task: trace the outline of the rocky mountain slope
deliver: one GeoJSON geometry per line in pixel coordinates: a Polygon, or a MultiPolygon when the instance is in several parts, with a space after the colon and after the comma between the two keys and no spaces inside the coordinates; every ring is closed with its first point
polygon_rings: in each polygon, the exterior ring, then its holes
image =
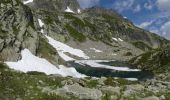
{"type": "MultiPolygon", "coordinates": [[[[148,50],[160,47],[169,42],[165,39],[154,34],[136,27],[132,23],[115,12],[111,10],[109,10],[99,7],[95,7],[84,10],[82,10],[80,14],[76,12],[80,9],[78,2],[75,0],[67,0],[61,1],[59,0],[51,2],[47,0],[40,1],[36,0],[25,5],[22,4],[22,0],[19,4],[19,1],[11,1],[4,4],[3,2],[1,9],[2,14],[1,15],[1,23],[5,23],[1,25],[2,33],[6,30],[8,34],[12,34],[13,37],[10,35],[10,39],[7,43],[11,42],[12,47],[8,47],[11,51],[7,50],[1,46],[5,50],[2,50],[2,59],[7,60],[15,60],[15,61],[19,59],[19,52],[24,48],[30,48],[32,53],[37,55],[39,50],[38,47],[43,47],[40,45],[44,45],[47,43],[40,43],[43,42],[47,42],[43,37],[40,32],[41,29],[43,29],[45,34],[47,34],[51,37],[58,41],[63,42],[70,46],[81,50],[91,58],[89,59],[106,59],[127,60],[138,55],[139,55],[148,50]],[[43,24],[41,28],[37,20],[41,20],[43,24]],[[68,9],[74,12],[72,13],[64,11],[68,9]],[[6,23],[7,24],[9,29],[4,29],[6,23]],[[13,47],[17,48],[15,52],[13,49],[13,47]],[[22,38],[26,35],[26,39],[22,38]],[[63,6],[57,6],[57,4],[61,5],[63,6]],[[3,13],[5,9],[6,13],[3,13]],[[7,55],[13,56],[11,57],[7,55]]],[[[49,59],[56,58],[54,57],[50,57],[46,54],[39,54],[49,59]]],[[[77,59],[81,59],[83,58],[76,57],[71,54],[68,54],[72,57],[77,59]]],[[[43,51],[41,48],[41,52],[45,52],[47,50],[43,51]]],[[[54,54],[54,52],[50,52],[54,54]]],[[[52,56],[52,54],[49,55],[52,56]]]]}
{"type": "Polygon", "coordinates": [[[141,54],[141,55],[134,58],[129,61],[130,63],[138,66],[138,68],[151,71],[157,72],[161,73],[167,71],[165,72],[169,72],[170,68],[169,65],[170,67],[170,45],[168,45],[162,48],[146,52],[147,53],[141,54]]]}
{"type": "MultiPolygon", "coordinates": [[[[131,81],[119,78],[105,77],[99,78],[89,77],[78,72],[72,67],[65,67],[67,61],[82,60],[86,59],[91,60],[98,60],[100,59],[109,60],[128,61],[133,58],[130,62],[135,65],[141,65],[141,69],[153,70],[158,69],[162,66],[165,68],[169,65],[169,46],[165,46],[169,43],[169,41],[157,35],[136,27],[127,19],[125,19],[114,11],[98,7],[94,7],[83,10],[80,7],[77,0],[32,0],[28,3],[25,2],[29,0],[1,0],[0,3],[0,75],[0,99],[6,100],[15,99],[23,100],[28,99],[45,99],[77,100],[81,99],[104,100],[113,100],[118,99],[122,100],[127,99],[134,100],[138,99],[159,100],[169,99],[170,80],[168,72],[157,76],[152,79],[138,81],[136,80],[131,81]],[[143,55],[148,55],[144,58],[145,62],[140,64],[141,59],[143,59],[143,55]],[[155,59],[158,63],[154,63],[155,59]],[[148,54],[145,52],[152,52],[148,54]]],[[[121,68],[126,70],[130,68],[121,68]]],[[[119,66],[115,68],[119,69],[119,66]]]]}
{"type": "MultiPolygon", "coordinates": [[[[63,8],[61,8],[60,13],[57,13],[58,9],[51,11],[48,7],[44,7],[42,4],[43,9],[39,8],[34,9],[33,4],[38,4],[38,1],[31,3],[28,4],[34,13],[34,16],[37,16],[37,18],[41,19],[44,24],[43,29],[44,29],[44,33],[47,34],[55,39],[65,43],[70,46],[84,51],[90,58],[91,59],[110,59],[123,60],[127,60],[138,55],[139,55],[148,50],[160,47],[165,44],[169,42],[165,39],[154,34],[139,28],[135,26],[128,20],[123,18],[123,17],[112,10],[105,9],[100,7],[95,7],[80,11],[82,12],[77,14],[77,10],[80,9],[79,6],[75,6],[75,8],[71,8],[73,7],[68,5],[65,9],[69,8],[69,9],[73,11],[73,13],[68,12],[64,11],[63,13],[63,8]],[[96,50],[100,51],[102,52],[96,52],[96,50]],[[107,52],[107,54],[104,53],[107,52]]],[[[51,4],[50,2],[49,6],[53,6],[52,2],[51,4]]],[[[77,5],[74,0],[73,4],[77,5]]],[[[81,58],[76,58],[79,59],[83,59],[81,58]]]]}
{"type": "Polygon", "coordinates": [[[20,53],[22,49],[27,48],[34,54],[37,55],[39,55],[46,58],[46,59],[50,59],[53,62],[58,63],[57,53],[47,42],[45,38],[41,33],[36,30],[38,30],[38,26],[36,25],[38,21],[33,15],[33,14],[30,8],[24,5],[20,2],[17,0],[1,0],[0,3],[1,3],[0,12],[1,12],[0,19],[0,30],[1,40],[0,57],[1,61],[16,61],[20,59],[21,58],[20,53]]]}

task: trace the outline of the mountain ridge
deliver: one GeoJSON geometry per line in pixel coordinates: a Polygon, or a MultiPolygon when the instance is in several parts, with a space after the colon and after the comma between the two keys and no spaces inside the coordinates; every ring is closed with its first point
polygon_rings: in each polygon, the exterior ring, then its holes
{"type": "MultiPolygon", "coordinates": [[[[44,9],[37,7],[32,7],[32,3],[23,4],[23,0],[1,0],[0,3],[0,99],[5,100],[28,100],[32,99],[49,100],[47,99],[56,100],[78,100],[82,99],[99,100],[137,100],[135,99],[144,100],[165,100],[170,98],[169,91],[170,87],[170,75],[168,70],[170,53],[169,46],[165,46],[169,43],[169,40],[139,28],[129,21],[115,12],[107,9],[92,7],[77,13],[77,7],[75,9],[68,5],[66,5],[60,8],[55,8],[54,3],[56,0],[52,0],[53,2],[49,2],[49,0],[43,0],[43,2],[48,1],[50,4],[44,7],[48,7],[44,9]],[[83,75],[86,73],[97,74],[102,77],[96,77],[92,75],[83,75]],[[82,66],[81,70],[85,72],[84,74],[76,68],[82,66]],[[153,73],[154,72],[161,69],[161,74],[153,73]],[[51,4],[53,8],[48,8],[51,4]],[[146,61],[141,63],[141,59],[146,61]],[[130,64],[126,63],[130,60],[130,64]]],[[[61,2],[67,1],[69,0],[57,0],[61,2]]],[[[41,0],[37,0],[41,5],[41,0]]]]}

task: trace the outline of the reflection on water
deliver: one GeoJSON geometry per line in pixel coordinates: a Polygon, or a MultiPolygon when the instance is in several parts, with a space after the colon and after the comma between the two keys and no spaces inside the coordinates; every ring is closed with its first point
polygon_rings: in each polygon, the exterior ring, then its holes
{"type": "MultiPolygon", "coordinates": [[[[97,77],[103,77],[101,76],[108,77],[113,77],[128,78],[136,78],[140,80],[151,78],[153,77],[153,74],[151,72],[145,71],[120,71],[111,69],[101,68],[100,66],[96,67],[95,65],[95,67],[88,64],[84,64],[76,63],[75,61],[73,62],[68,62],[68,66],[70,66],[75,67],[78,72],[84,74],[88,76],[97,77]]],[[[108,66],[125,67],[132,67],[126,63],[117,61],[106,61],[104,62],[96,62],[99,64],[108,66]]]]}

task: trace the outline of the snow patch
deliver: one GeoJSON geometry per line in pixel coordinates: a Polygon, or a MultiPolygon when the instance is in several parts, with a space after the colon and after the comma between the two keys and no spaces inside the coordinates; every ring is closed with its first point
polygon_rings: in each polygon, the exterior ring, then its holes
{"type": "Polygon", "coordinates": [[[99,52],[97,53],[104,52],[95,48],[91,48],[89,49],[96,51],[94,52],[99,52]]]}
{"type": "MultiPolygon", "coordinates": [[[[38,22],[41,28],[45,25],[44,24],[41,19],[38,19],[38,22]]],[[[42,28],[40,32],[43,33],[44,33],[44,30],[42,28]]]]}
{"type": "Polygon", "coordinates": [[[125,78],[126,80],[133,81],[138,81],[138,79],[136,78],[125,78]]]}
{"type": "MultiPolygon", "coordinates": [[[[131,81],[138,81],[138,79],[136,78],[123,78],[123,79],[131,81]]],[[[114,79],[121,79],[121,77],[114,77],[114,79]]]]}
{"type": "Polygon", "coordinates": [[[42,26],[43,28],[44,24],[41,19],[38,19],[38,21],[41,28],[42,26]]]}
{"type": "Polygon", "coordinates": [[[124,41],[120,38],[116,38],[112,37],[113,40],[122,42],[124,41]]]}
{"type": "Polygon", "coordinates": [[[27,4],[33,2],[33,0],[27,0],[22,2],[24,3],[22,4],[27,4]]]}
{"type": "Polygon", "coordinates": [[[70,57],[65,54],[63,53],[65,52],[59,51],[58,52],[59,56],[65,61],[74,61],[75,59],[70,57]]]}
{"type": "Polygon", "coordinates": [[[124,41],[120,38],[117,39],[122,42],[124,41]]]}
{"type": "Polygon", "coordinates": [[[67,12],[74,13],[74,11],[72,11],[67,5],[67,9],[64,11],[67,12]]]}
{"type": "Polygon", "coordinates": [[[48,39],[49,43],[50,44],[57,50],[62,58],[66,61],[74,60],[74,59],[70,57],[63,53],[69,53],[75,56],[80,57],[85,59],[89,59],[89,58],[83,51],[79,49],[75,49],[61,42],[57,41],[52,38],[48,36],[45,37],[48,39]]]}
{"type": "Polygon", "coordinates": [[[58,68],[49,62],[45,59],[34,56],[28,49],[25,49],[21,51],[22,59],[17,62],[4,62],[12,69],[18,70],[27,73],[25,72],[35,71],[39,72],[43,72],[48,75],[53,74],[59,74],[63,76],[63,77],[70,76],[74,77],[81,78],[85,77],[85,75],[79,73],[74,69],[76,68],[68,68],[62,65],[59,65],[59,68],[58,68]]]}
{"type": "Polygon", "coordinates": [[[116,41],[118,41],[118,39],[113,37],[112,39],[116,41]]]}
{"type": "Polygon", "coordinates": [[[141,71],[138,69],[131,69],[127,67],[116,67],[102,64],[99,63],[104,61],[98,60],[100,61],[94,60],[78,60],[74,62],[82,65],[88,65],[92,67],[103,68],[115,70],[122,71],[141,71]]]}
{"type": "Polygon", "coordinates": [[[79,13],[81,13],[81,10],[79,9],[76,11],[79,13]]]}

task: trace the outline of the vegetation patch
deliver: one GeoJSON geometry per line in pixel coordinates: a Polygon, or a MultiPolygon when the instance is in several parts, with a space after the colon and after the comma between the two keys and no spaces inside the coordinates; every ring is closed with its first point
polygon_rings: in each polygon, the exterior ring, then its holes
{"type": "Polygon", "coordinates": [[[160,73],[166,71],[170,71],[170,66],[169,68],[170,62],[170,46],[166,46],[155,50],[152,50],[140,55],[140,56],[134,58],[129,61],[131,63],[135,65],[136,66],[141,66],[142,69],[151,71],[156,73],[160,73]]]}
{"type": "Polygon", "coordinates": [[[18,98],[22,98],[24,100],[31,100],[29,99],[38,100],[46,100],[45,97],[45,93],[43,93],[40,87],[50,87],[57,88],[62,86],[60,82],[64,80],[64,78],[60,77],[47,76],[42,74],[35,75],[25,74],[20,72],[16,72],[9,69],[8,68],[8,67],[3,64],[0,64],[0,69],[1,67],[0,74],[0,93],[0,99],[3,100],[7,99],[12,100],[16,100],[18,98]]]}
{"type": "Polygon", "coordinates": [[[37,54],[41,56],[42,58],[46,58],[47,60],[52,61],[54,60],[54,55],[57,55],[57,52],[55,48],[54,48],[50,45],[49,44],[47,41],[48,40],[44,40],[46,39],[40,36],[39,41],[39,46],[37,50],[37,54]]]}
{"type": "Polygon", "coordinates": [[[141,41],[135,41],[137,42],[132,42],[133,45],[138,48],[144,51],[152,50],[152,48],[145,43],[141,41]]]}
{"type": "Polygon", "coordinates": [[[68,24],[66,24],[65,27],[71,36],[76,40],[80,42],[84,42],[86,40],[86,36],[82,33],[78,32],[78,31],[68,24]]]}

